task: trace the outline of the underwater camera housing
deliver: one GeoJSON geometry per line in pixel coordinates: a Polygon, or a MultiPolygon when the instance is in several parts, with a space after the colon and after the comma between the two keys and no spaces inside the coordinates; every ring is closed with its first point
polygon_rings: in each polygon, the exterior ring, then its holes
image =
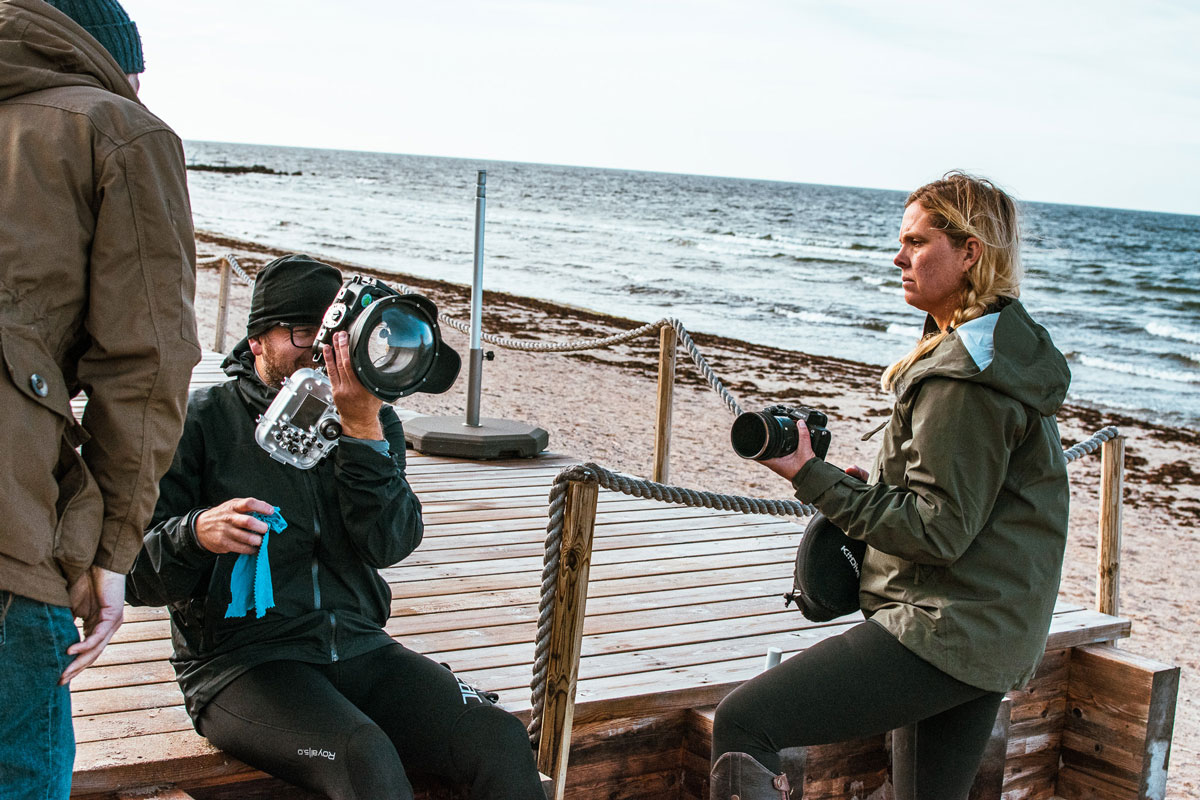
{"type": "Polygon", "coordinates": [[[775,405],[758,412],[747,412],[737,415],[731,429],[731,443],[736,453],[743,458],[762,461],[776,458],[792,453],[797,449],[799,441],[799,430],[797,422],[804,422],[808,430],[812,448],[817,458],[824,459],[831,440],[831,435],[826,426],[828,422],[827,416],[821,411],[803,406],[794,407],[775,405]]]}
{"type": "Polygon", "coordinates": [[[284,380],[282,388],[267,410],[259,418],[254,438],[274,459],[302,469],[312,468],[336,445],[342,429],[340,418],[333,403],[332,388],[329,378],[323,371],[305,367],[284,380]]]}
{"type": "MultiPolygon", "coordinates": [[[[420,294],[401,294],[377,279],[356,276],[346,281],[325,313],[313,345],[315,364],[323,363],[322,345],[332,344],[334,334],[342,330],[348,332],[350,361],[358,379],[369,392],[387,403],[416,392],[441,393],[451,388],[461,368],[461,357],[441,339],[435,303],[420,294]]],[[[323,366],[301,369],[285,380],[276,398],[260,417],[255,435],[256,441],[275,459],[302,469],[312,468],[335,446],[343,428],[333,400],[331,382],[323,366]]]]}

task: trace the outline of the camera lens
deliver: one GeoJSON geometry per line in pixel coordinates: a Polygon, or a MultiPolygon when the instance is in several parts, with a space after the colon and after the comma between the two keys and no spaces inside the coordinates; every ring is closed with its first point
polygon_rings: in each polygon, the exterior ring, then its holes
{"type": "Polygon", "coordinates": [[[736,453],[744,459],[767,460],[779,457],[794,451],[798,444],[798,429],[795,421],[789,417],[781,417],[763,412],[747,412],[739,415],[735,420],[731,429],[731,443],[736,453]]]}
{"type": "Polygon", "coordinates": [[[376,325],[366,333],[365,337],[368,360],[375,369],[402,384],[418,379],[433,357],[434,338],[432,329],[426,321],[412,315],[402,308],[392,307],[383,311],[376,325]]]}

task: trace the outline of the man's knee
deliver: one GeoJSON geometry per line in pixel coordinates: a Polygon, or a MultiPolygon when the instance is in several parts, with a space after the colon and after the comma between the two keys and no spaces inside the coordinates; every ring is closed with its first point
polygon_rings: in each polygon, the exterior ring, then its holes
{"type": "Polygon", "coordinates": [[[536,766],[527,731],[517,718],[500,708],[482,704],[463,713],[455,726],[452,745],[453,757],[475,789],[475,796],[541,797],[541,790],[537,777],[536,766]]]}
{"type": "Polygon", "coordinates": [[[394,798],[398,800],[412,800],[413,790],[394,747],[387,735],[375,724],[362,724],[347,737],[342,767],[346,785],[352,792],[346,800],[373,800],[377,798],[394,798]]]}
{"type": "Polygon", "coordinates": [[[512,753],[532,758],[528,733],[518,718],[501,708],[490,705],[480,705],[463,713],[455,726],[453,743],[456,758],[471,754],[485,759],[488,753],[512,753]]]}

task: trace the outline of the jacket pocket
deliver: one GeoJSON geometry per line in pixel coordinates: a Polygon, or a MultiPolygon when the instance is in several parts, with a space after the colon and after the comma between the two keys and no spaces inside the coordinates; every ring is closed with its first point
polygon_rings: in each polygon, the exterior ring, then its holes
{"type": "MultiPolygon", "coordinates": [[[[0,437],[0,494],[5,500],[5,535],[0,538],[0,551],[26,564],[39,564],[60,550],[59,537],[82,534],[93,541],[98,538],[102,509],[98,489],[74,447],[86,441],[88,435],[74,420],[64,379],[57,363],[31,329],[0,325],[0,357],[4,363],[0,375],[0,408],[4,409],[3,432],[0,437]]],[[[86,543],[68,542],[65,552],[73,555],[86,547],[86,543]]]]}

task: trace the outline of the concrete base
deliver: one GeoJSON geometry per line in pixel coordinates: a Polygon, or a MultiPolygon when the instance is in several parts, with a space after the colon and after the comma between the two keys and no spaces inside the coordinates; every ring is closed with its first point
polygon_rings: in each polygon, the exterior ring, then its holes
{"type": "Polygon", "coordinates": [[[484,460],[534,457],[548,446],[548,431],[524,422],[481,417],[479,427],[466,426],[465,417],[429,416],[415,416],[404,421],[405,439],[413,449],[424,454],[484,460]]]}

